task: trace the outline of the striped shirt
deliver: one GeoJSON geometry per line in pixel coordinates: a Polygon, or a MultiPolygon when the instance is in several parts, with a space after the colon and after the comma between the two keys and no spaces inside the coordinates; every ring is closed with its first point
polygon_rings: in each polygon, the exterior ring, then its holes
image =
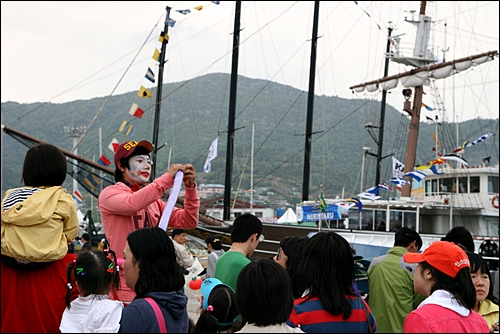
{"type": "Polygon", "coordinates": [[[43,188],[21,187],[22,188],[17,188],[12,190],[4,200],[3,203],[3,211],[5,211],[9,209],[13,206],[17,204],[25,201],[28,197],[41,190],[43,190],[43,188]]]}
{"type": "MultiPolygon", "coordinates": [[[[352,306],[351,316],[347,319],[343,320],[343,314],[337,315],[333,315],[324,309],[323,305],[318,296],[310,299],[305,299],[308,297],[304,297],[295,300],[293,309],[287,324],[292,327],[299,326],[304,332],[343,333],[354,332],[352,333],[368,332],[366,314],[361,299],[348,297],[348,299],[352,306]]],[[[370,323],[372,328],[372,332],[376,332],[377,328],[376,321],[367,304],[363,301],[368,311],[370,323]]]]}

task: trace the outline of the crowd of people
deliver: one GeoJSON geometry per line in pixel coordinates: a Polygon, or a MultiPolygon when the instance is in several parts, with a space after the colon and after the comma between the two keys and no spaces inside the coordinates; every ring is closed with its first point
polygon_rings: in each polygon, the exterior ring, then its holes
{"type": "Polygon", "coordinates": [[[205,240],[209,253],[206,270],[202,275],[199,315],[195,322],[188,314],[188,298],[185,293],[185,270],[193,264],[193,255],[185,248],[186,230],[197,226],[200,201],[196,189],[196,173],[192,165],[172,164],[165,174],[150,182],[151,166],[149,155],[153,148],[148,141],[128,141],[119,146],[114,156],[116,184],[104,189],[98,199],[107,241],[103,249],[93,249],[89,244],[76,254],[68,252],[68,246],[77,236],[76,209],[71,197],[62,187],[67,169],[66,158],[56,147],[49,144],[38,144],[28,150],[23,167],[24,187],[7,191],[2,203],[1,283],[1,332],[96,332],[179,333],[274,332],[278,333],[333,332],[498,332],[499,309],[488,264],[474,249],[473,237],[463,226],[454,227],[441,241],[432,242],[422,253],[422,239],[414,229],[403,227],[394,233],[394,246],[384,255],[373,259],[368,270],[369,293],[361,296],[355,282],[355,251],[346,239],[332,231],[321,231],[310,237],[288,236],[281,241],[275,255],[269,258],[253,259],[253,253],[262,240],[262,222],[252,214],[242,214],[235,219],[231,231],[231,246],[224,252],[219,236],[210,236],[205,240]],[[186,190],[184,208],[173,208],[169,223],[172,237],[158,225],[166,206],[161,195],[173,185],[180,170],[186,190]]]}

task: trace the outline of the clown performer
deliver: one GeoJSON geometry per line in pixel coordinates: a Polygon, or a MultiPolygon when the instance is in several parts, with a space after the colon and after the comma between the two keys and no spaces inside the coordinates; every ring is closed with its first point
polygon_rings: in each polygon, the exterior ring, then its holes
{"type": "MultiPolygon", "coordinates": [[[[196,227],[198,223],[200,201],[198,195],[195,181],[196,173],[194,167],[190,164],[170,164],[168,171],[148,184],[152,166],[149,154],[153,149],[153,145],[145,139],[139,142],[128,141],[119,145],[114,154],[115,174],[116,184],[106,187],[101,193],[98,200],[98,205],[101,215],[105,234],[110,248],[116,250],[119,266],[123,259],[123,252],[128,234],[140,228],[158,226],[166,204],[161,198],[166,191],[173,186],[175,176],[178,171],[182,171],[185,190],[184,209],[174,207],[170,217],[169,226],[175,228],[191,229],[196,227]]],[[[135,296],[134,292],[126,286],[123,275],[123,271],[120,271],[121,285],[121,290],[117,291],[112,290],[110,294],[112,299],[117,299],[127,304],[131,302],[135,296]]]]}

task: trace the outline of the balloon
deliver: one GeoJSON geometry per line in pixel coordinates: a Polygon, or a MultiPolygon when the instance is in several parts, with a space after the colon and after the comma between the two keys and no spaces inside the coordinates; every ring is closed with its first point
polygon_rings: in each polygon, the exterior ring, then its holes
{"type": "Polygon", "coordinates": [[[201,288],[202,281],[201,278],[197,277],[193,277],[191,281],[189,283],[189,287],[193,290],[197,290],[201,288]]]}

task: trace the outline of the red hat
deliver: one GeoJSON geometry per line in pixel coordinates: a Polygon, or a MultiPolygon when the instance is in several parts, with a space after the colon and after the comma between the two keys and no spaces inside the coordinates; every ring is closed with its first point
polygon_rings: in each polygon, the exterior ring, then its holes
{"type": "Polygon", "coordinates": [[[403,255],[403,260],[408,263],[412,263],[427,262],[436,269],[453,278],[455,278],[458,272],[463,268],[468,267],[470,268],[470,263],[467,255],[463,249],[451,242],[443,241],[435,241],[422,253],[412,253],[408,252],[403,255]]]}
{"type": "Polygon", "coordinates": [[[137,147],[142,147],[146,149],[148,153],[152,151],[153,150],[153,146],[149,141],[143,140],[139,142],[131,140],[123,143],[119,145],[115,152],[114,157],[114,163],[117,168],[118,166],[118,162],[123,158],[131,156],[137,147]]]}

